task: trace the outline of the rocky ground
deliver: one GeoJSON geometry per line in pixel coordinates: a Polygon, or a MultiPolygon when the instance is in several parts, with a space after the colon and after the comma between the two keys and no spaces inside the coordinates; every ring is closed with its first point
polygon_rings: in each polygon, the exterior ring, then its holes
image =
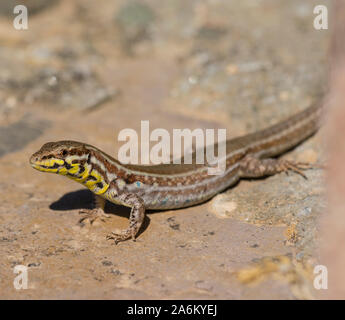
{"type": "MultiPolygon", "coordinates": [[[[59,176],[39,173],[30,167],[28,159],[44,142],[67,139],[88,142],[115,156],[122,143],[116,138],[121,129],[130,128],[140,131],[140,120],[150,120],[150,128],[164,128],[172,132],[172,128],[226,128],[228,138],[251,132],[276,122],[304,108],[321,96],[327,84],[327,52],[330,31],[313,29],[313,9],[318,1],[284,0],[202,1],[165,0],[129,1],[90,0],[60,1],[37,0],[27,1],[29,12],[29,29],[20,31],[13,28],[12,1],[2,0],[0,7],[0,267],[0,299],[83,298],[130,299],[252,299],[263,298],[286,299],[309,299],[317,296],[312,284],[313,266],[319,263],[318,222],[325,210],[323,169],[307,170],[308,181],[295,174],[281,174],[265,179],[243,181],[205,204],[186,209],[150,213],[136,242],[127,241],[116,246],[104,236],[115,229],[128,226],[128,210],[108,205],[107,212],[112,214],[109,221],[80,226],[78,209],[91,207],[91,193],[78,184],[59,176]],[[28,290],[16,290],[13,285],[15,265],[28,266],[28,290]]],[[[321,132],[283,157],[302,161],[324,163],[321,132]]]]}

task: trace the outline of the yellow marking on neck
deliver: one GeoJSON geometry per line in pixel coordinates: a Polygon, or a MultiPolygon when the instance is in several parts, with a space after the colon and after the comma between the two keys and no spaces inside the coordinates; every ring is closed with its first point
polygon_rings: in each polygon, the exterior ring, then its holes
{"type": "Polygon", "coordinates": [[[96,194],[101,194],[105,192],[108,188],[109,186],[104,180],[102,176],[94,169],[90,172],[90,176],[92,176],[96,178],[96,180],[90,180],[85,182],[84,185],[89,189],[96,194]],[[103,183],[103,188],[98,190],[97,184],[99,183],[103,183]]]}
{"type": "Polygon", "coordinates": [[[77,178],[72,178],[76,181],[82,183],[86,180],[89,175],[89,168],[87,164],[84,164],[84,169],[85,169],[81,177],[77,178]]]}
{"type": "MultiPolygon", "coordinates": [[[[90,173],[89,171],[89,167],[85,162],[84,167],[84,171],[80,177],[76,176],[72,176],[68,175],[68,179],[69,178],[77,182],[84,184],[84,182],[88,177],[90,173]]],[[[61,174],[67,175],[67,173],[74,174],[78,172],[79,170],[80,164],[73,164],[73,169],[72,167],[69,171],[65,168],[62,169],[63,173],[61,174]],[[78,167],[77,168],[77,169],[74,168],[78,167]]]]}
{"type": "Polygon", "coordinates": [[[104,182],[104,187],[101,189],[97,191],[93,191],[94,193],[98,195],[102,194],[107,191],[107,190],[109,187],[109,185],[105,183],[104,182]]]}
{"type": "Polygon", "coordinates": [[[85,186],[90,189],[93,188],[94,185],[100,182],[102,182],[102,178],[100,174],[95,170],[93,170],[90,172],[90,176],[92,176],[96,178],[96,180],[90,180],[85,182],[85,186]]]}
{"type": "Polygon", "coordinates": [[[62,175],[67,175],[67,171],[68,172],[66,168],[64,167],[62,167],[59,171],[58,173],[62,175]]]}
{"type": "Polygon", "coordinates": [[[78,163],[74,164],[71,164],[72,168],[67,171],[71,174],[76,174],[79,170],[80,164],[78,163]]]}

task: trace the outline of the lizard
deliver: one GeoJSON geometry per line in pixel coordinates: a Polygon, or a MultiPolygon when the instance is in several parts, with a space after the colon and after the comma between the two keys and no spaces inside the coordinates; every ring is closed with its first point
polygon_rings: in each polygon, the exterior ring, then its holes
{"type": "Polygon", "coordinates": [[[283,172],[294,171],[306,178],[302,171],[314,167],[310,164],[285,160],[277,157],[299,144],[315,133],[320,126],[321,104],[315,104],[279,123],[262,130],[232,139],[226,141],[226,166],[224,172],[218,175],[208,175],[209,164],[197,164],[194,157],[192,164],[176,164],[144,165],[124,164],[94,146],[85,143],[74,141],[66,141],[48,142],[30,157],[30,163],[32,167],[40,171],[54,173],[65,176],[84,185],[96,195],[96,207],[92,209],[83,209],[79,212],[85,215],[80,221],[87,218],[92,223],[95,219],[109,217],[104,212],[104,207],[107,200],[113,203],[123,205],[131,208],[128,228],[108,234],[106,239],[112,239],[116,243],[132,238],[134,241],[143,222],[146,209],[158,210],[183,208],[199,204],[204,202],[233,185],[241,178],[256,178],[268,176],[283,172]]]}

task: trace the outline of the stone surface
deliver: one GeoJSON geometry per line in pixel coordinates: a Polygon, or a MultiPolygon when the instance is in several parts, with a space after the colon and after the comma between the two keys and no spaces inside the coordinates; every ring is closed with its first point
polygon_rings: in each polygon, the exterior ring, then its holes
{"type": "MultiPolygon", "coordinates": [[[[125,208],[109,205],[106,211],[113,214],[106,223],[98,222],[92,225],[78,226],[78,209],[91,207],[91,194],[81,186],[63,177],[36,172],[29,166],[28,157],[45,142],[65,139],[85,141],[115,156],[122,143],[116,139],[120,129],[131,128],[140,131],[140,120],[150,120],[150,129],[164,128],[170,131],[174,128],[227,128],[228,138],[260,129],[304,108],[324,92],[329,32],[313,30],[313,8],[318,2],[264,0],[260,1],[145,1],[145,12],[154,11],[154,19],[144,22],[150,37],[131,42],[131,53],[123,49],[121,27],[113,21],[124,6],[124,1],[73,1],[61,0],[50,10],[43,10],[30,18],[29,30],[22,32],[15,31],[7,16],[0,19],[0,65],[3,71],[0,77],[0,299],[82,298],[131,299],[149,298],[168,299],[255,299],[259,298],[276,299],[312,298],[316,292],[311,286],[310,270],[318,261],[318,221],[325,208],[322,169],[307,170],[308,181],[293,173],[288,176],[281,174],[265,179],[243,181],[205,204],[186,209],[149,213],[136,242],[127,241],[116,246],[104,238],[107,233],[127,225],[129,211],[125,208]],[[29,267],[29,289],[17,291],[13,286],[13,267],[21,264],[29,267]],[[97,108],[81,110],[78,101],[91,101],[102,88],[111,92],[119,92],[115,99],[96,99],[97,108]],[[72,75],[82,65],[82,78],[72,75]],[[46,70],[54,70],[53,74],[40,77],[46,70]]],[[[323,163],[321,132],[284,156],[290,159],[323,163]]]]}

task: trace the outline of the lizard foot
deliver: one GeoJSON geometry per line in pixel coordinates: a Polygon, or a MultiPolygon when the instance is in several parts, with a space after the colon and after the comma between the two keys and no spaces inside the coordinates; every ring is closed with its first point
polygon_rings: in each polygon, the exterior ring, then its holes
{"type": "Polygon", "coordinates": [[[109,240],[114,240],[115,244],[117,244],[121,241],[124,241],[130,238],[132,238],[133,241],[135,241],[135,238],[136,230],[134,230],[130,228],[117,232],[111,232],[111,233],[107,235],[106,239],[109,240]]]}
{"type": "Polygon", "coordinates": [[[303,173],[303,169],[304,170],[315,168],[319,166],[310,163],[302,162],[296,162],[283,159],[279,159],[281,160],[278,160],[278,166],[277,170],[281,172],[285,172],[288,176],[289,171],[291,171],[296,172],[296,173],[301,175],[303,178],[307,179],[307,176],[303,173]]]}
{"type": "Polygon", "coordinates": [[[85,220],[89,220],[90,224],[94,224],[92,223],[99,218],[101,221],[105,222],[105,218],[106,219],[111,217],[109,215],[104,213],[104,211],[100,208],[97,208],[93,209],[81,209],[79,212],[79,214],[85,215],[79,220],[79,223],[83,223],[85,220]]]}

